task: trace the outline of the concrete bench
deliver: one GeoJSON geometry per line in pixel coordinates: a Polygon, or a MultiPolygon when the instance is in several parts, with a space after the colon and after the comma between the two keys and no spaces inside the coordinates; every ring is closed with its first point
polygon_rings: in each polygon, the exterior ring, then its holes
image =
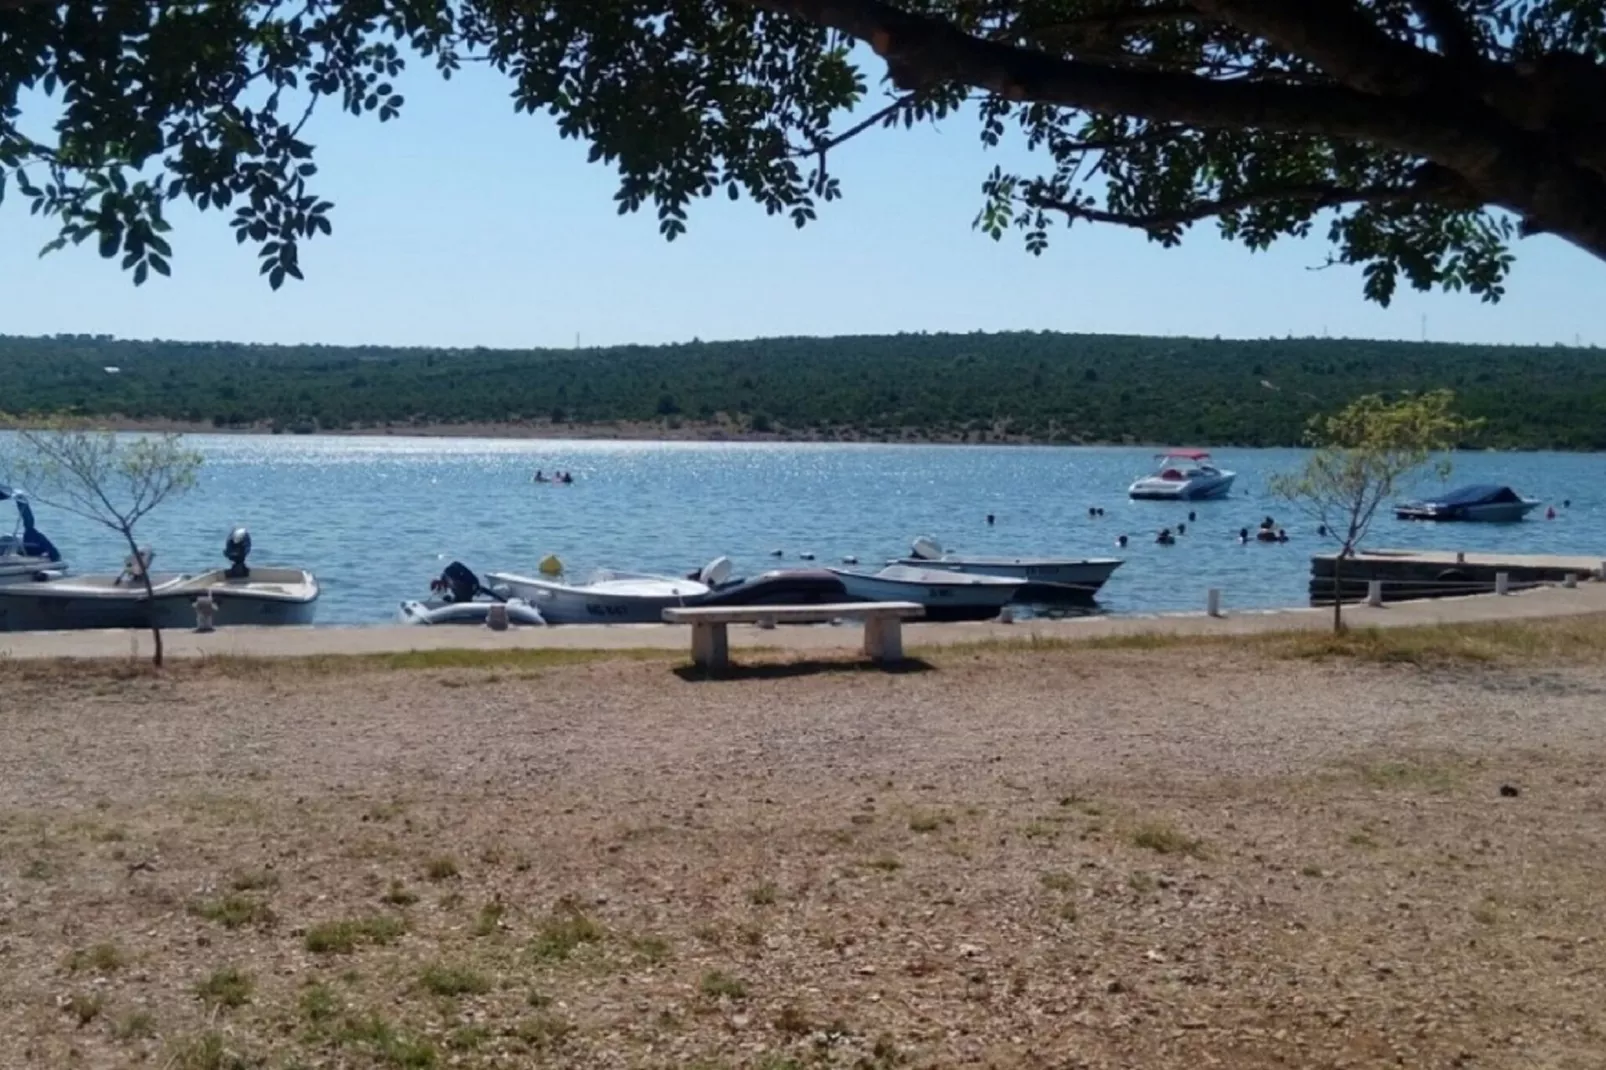
{"type": "Polygon", "coordinates": [[[839,619],[856,619],[864,621],[864,653],[872,659],[885,664],[903,659],[901,623],[907,619],[918,619],[924,615],[924,606],[911,602],[859,602],[815,605],[781,605],[730,607],[671,607],[663,610],[663,619],[669,623],[688,623],[692,625],[692,658],[697,667],[721,670],[729,665],[728,624],[745,623],[766,626],[783,623],[824,623],[839,619]]]}

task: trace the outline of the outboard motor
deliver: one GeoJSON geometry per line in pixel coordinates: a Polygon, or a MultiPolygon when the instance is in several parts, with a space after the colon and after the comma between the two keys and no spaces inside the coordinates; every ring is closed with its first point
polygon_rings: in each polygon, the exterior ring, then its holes
{"type": "Polygon", "coordinates": [[[245,527],[241,526],[233,529],[228,535],[223,552],[230,565],[226,575],[232,579],[245,579],[251,574],[246,562],[252,546],[250,534],[245,527]]]}
{"type": "MultiPolygon", "coordinates": [[[[26,495],[16,491],[11,492],[22,526],[20,545],[21,551],[24,555],[42,557],[53,563],[61,561],[61,555],[52,542],[36,528],[34,515],[26,495]]],[[[0,494],[0,499],[4,498],[6,494],[0,494]]]]}
{"type": "Polygon", "coordinates": [[[478,576],[460,562],[454,561],[447,566],[441,575],[448,588],[451,603],[465,603],[473,601],[476,595],[482,588],[478,576]]]}

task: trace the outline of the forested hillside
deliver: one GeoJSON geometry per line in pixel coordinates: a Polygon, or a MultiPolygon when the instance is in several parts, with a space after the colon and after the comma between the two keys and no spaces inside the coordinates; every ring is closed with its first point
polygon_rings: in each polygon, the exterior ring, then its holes
{"type": "Polygon", "coordinates": [[[1366,392],[1451,387],[1465,413],[1487,421],[1478,445],[1606,450],[1606,357],[1597,349],[1475,346],[1311,339],[1236,341],[1026,333],[800,338],[599,349],[502,351],[121,341],[102,336],[0,337],[0,409],[14,413],[61,411],[134,420],[171,420],[218,427],[271,426],[289,431],[480,422],[573,425],[629,422],[798,436],[1262,445],[1296,444],[1308,417],[1366,392]]]}

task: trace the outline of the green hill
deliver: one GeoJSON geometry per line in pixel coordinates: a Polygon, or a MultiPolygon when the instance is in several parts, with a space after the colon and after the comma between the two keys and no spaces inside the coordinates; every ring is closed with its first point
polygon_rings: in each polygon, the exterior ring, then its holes
{"type": "Polygon", "coordinates": [[[477,422],[566,426],[622,422],[688,433],[695,429],[800,437],[1069,442],[1130,442],[1244,446],[1297,445],[1307,417],[1367,392],[1450,387],[1464,412],[1487,421],[1478,444],[1504,448],[1606,449],[1606,356],[1594,348],[1475,346],[1319,339],[1240,341],[1020,332],[997,334],[800,338],[569,350],[512,350],[258,345],[116,340],[106,336],[0,337],[0,407],[13,412],[65,411],[131,421],[173,421],[202,426],[345,429],[477,422]]]}

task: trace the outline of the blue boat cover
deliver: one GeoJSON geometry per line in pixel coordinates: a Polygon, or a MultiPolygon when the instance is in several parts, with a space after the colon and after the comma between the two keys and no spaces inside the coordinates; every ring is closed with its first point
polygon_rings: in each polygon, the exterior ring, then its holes
{"type": "Polygon", "coordinates": [[[1503,503],[1513,503],[1522,501],[1521,497],[1508,486],[1492,485],[1468,485],[1453,490],[1443,495],[1428,499],[1429,504],[1456,506],[1468,506],[1503,503]]]}

